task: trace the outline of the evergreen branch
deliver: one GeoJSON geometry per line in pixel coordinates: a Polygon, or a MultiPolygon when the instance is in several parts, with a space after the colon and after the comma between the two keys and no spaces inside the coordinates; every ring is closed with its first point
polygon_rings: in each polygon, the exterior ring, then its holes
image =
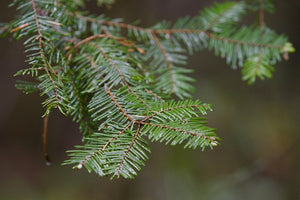
{"type": "Polygon", "coordinates": [[[134,144],[136,141],[139,134],[140,128],[141,125],[139,123],[135,134],[131,142],[123,156],[121,161],[119,165],[118,166],[117,171],[116,169],[115,175],[119,176],[121,170],[124,164],[125,160],[127,157],[134,144]]]}
{"type": "Polygon", "coordinates": [[[220,3],[215,3],[214,6],[204,9],[204,11],[200,13],[202,17],[200,20],[204,27],[202,28],[206,31],[220,32],[229,26],[237,22],[241,17],[241,15],[245,14],[246,6],[247,5],[243,2],[232,2],[228,1],[230,2],[220,3]]]}
{"type": "Polygon", "coordinates": [[[105,150],[111,142],[115,140],[121,135],[131,126],[132,122],[130,122],[123,130],[119,132],[117,136],[110,138],[103,146],[99,148],[91,154],[88,156],[77,165],[77,168],[80,169],[81,169],[83,165],[91,159],[100,152],[105,150]]]}
{"type": "Polygon", "coordinates": [[[94,128],[92,127],[91,126],[87,120],[87,119],[90,120],[90,117],[88,117],[86,112],[84,108],[87,106],[82,103],[82,101],[81,96],[79,90],[72,79],[72,77],[69,77],[69,83],[70,83],[72,87],[70,91],[70,98],[71,100],[74,95],[75,97],[75,101],[71,101],[72,104],[74,102],[75,105],[71,105],[74,109],[70,109],[68,113],[67,114],[73,117],[73,121],[80,122],[84,127],[80,128],[82,129],[86,129],[81,131],[87,135],[94,133],[94,128]],[[77,108],[79,108],[80,109],[75,109],[77,108]],[[87,129],[87,131],[85,130],[87,129]]]}
{"type": "Polygon", "coordinates": [[[154,32],[151,32],[153,39],[161,51],[166,61],[168,70],[170,75],[171,81],[171,93],[174,93],[175,91],[175,87],[174,78],[171,62],[169,59],[166,51],[162,45],[154,32]]]}
{"type": "Polygon", "coordinates": [[[101,47],[96,44],[91,43],[92,45],[96,47],[111,65],[117,72],[119,75],[123,83],[133,95],[137,97],[140,101],[141,102],[148,108],[150,108],[150,107],[139,95],[135,93],[129,85],[127,81],[126,80],[123,75],[118,68],[114,63],[105,53],[102,49],[101,47]]]}
{"type": "Polygon", "coordinates": [[[169,126],[156,124],[144,122],[143,121],[139,123],[141,123],[141,124],[149,126],[153,126],[169,130],[172,130],[178,132],[185,133],[190,135],[199,137],[203,138],[208,139],[212,142],[216,141],[216,138],[213,136],[206,136],[206,135],[194,132],[185,130],[179,128],[171,127],[169,126]]]}
{"type": "Polygon", "coordinates": [[[162,102],[164,102],[164,100],[159,96],[155,93],[154,92],[147,89],[145,89],[146,92],[152,95],[158,99],[162,102]]]}
{"type": "MultiPolygon", "coordinates": [[[[270,0],[254,0],[250,3],[238,2],[217,3],[213,6],[205,9],[198,16],[179,18],[175,23],[163,21],[149,28],[124,23],[119,19],[110,19],[102,15],[96,17],[87,15],[82,9],[85,4],[83,0],[73,2],[68,0],[18,0],[13,2],[20,14],[16,20],[0,26],[0,35],[4,36],[10,33],[16,39],[27,37],[25,44],[29,67],[18,71],[15,75],[30,75],[37,79],[36,82],[17,82],[16,87],[30,93],[40,90],[42,95],[47,94],[48,98],[41,104],[46,106],[44,133],[44,144],[49,113],[53,107],[57,108],[63,113],[79,124],[82,134],[82,146],[75,146],[75,150],[68,151],[70,158],[63,164],[75,164],[74,168],[80,169],[84,166],[89,172],[93,171],[102,176],[110,174],[115,177],[133,178],[148,158],[146,153],[150,151],[144,136],[153,141],[158,141],[173,145],[184,143],[186,148],[212,148],[220,144],[214,129],[206,126],[207,111],[211,111],[210,105],[191,100],[170,101],[172,93],[180,98],[189,97],[193,88],[190,83],[194,80],[186,74],[192,71],[182,67],[187,64],[187,55],[206,48],[214,51],[215,55],[225,57],[228,63],[234,66],[239,65],[242,69],[242,78],[252,84],[258,76],[262,79],[272,77],[273,65],[283,58],[288,60],[288,53],[295,51],[285,36],[279,35],[264,25],[264,12],[273,7],[270,0]],[[238,23],[249,8],[259,12],[259,26],[246,26],[238,27],[238,23]]],[[[113,0],[98,0],[99,4],[109,5],[113,0]]]]}
{"type": "MultiPolygon", "coordinates": [[[[181,105],[173,107],[170,107],[159,111],[155,111],[155,113],[149,116],[142,120],[142,122],[146,121],[153,118],[155,116],[159,114],[160,114],[171,111],[178,109],[185,108],[201,107],[203,107],[203,105],[198,104],[192,105],[186,104],[188,105],[181,105]]],[[[202,111],[202,114],[206,114],[206,112],[204,111],[202,111]]]]}
{"type": "Polygon", "coordinates": [[[74,47],[74,49],[78,48],[79,46],[83,44],[88,42],[97,38],[103,38],[108,36],[105,34],[100,34],[98,35],[93,35],[86,38],[77,43],[74,47]]]}
{"type": "Polygon", "coordinates": [[[38,17],[35,1],[36,0],[31,0],[33,10],[34,14],[34,17],[38,34],[38,38],[39,48],[40,55],[43,62],[44,68],[45,71],[52,83],[54,88],[55,96],[57,105],[59,105],[59,101],[57,85],[56,84],[52,78],[49,71],[48,71],[46,62],[47,63],[44,53],[42,49],[42,39],[43,37],[41,31],[39,22],[38,17]]]}
{"type": "Polygon", "coordinates": [[[248,84],[251,84],[255,82],[256,78],[257,77],[258,77],[263,80],[264,80],[265,77],[270,78],[272,77],[272,72],[274,71],[274,67],[272,67],[268,60],[269,60],[267,56],[268,55],[264,55],[261,53],[257,54],[259,55],[255,55],[247,60],[244,65],[242,69],[242,79],[248,81],[248,84]]]}
{"type": "Polygon", "coordinates": [[[219,36],[211,33],[207,31],[201,30],[182,29],[168,29],[166,30],[154,30],[155,33],[160,34],[178,34],[182,33],[189,34],[200,34],[202,33],[212,39],[216,39],[225,43],[229,43],[247,46],[263,48],[276,49],[280,49],[281,51],[284,47],[284,45],[280,46],[279,45],[263,44],[256,43],[238,40],[236,40],[219,36]]]}
{"type": "Polygon", "coordinates": [[[118,102],[109,88],[109,86],[108,88],[105,84],[105,89],[109,94],[109,95],[115,104],[118,108],[123,114],[126,118],[132,122],[135,122],[136,124],[136,120],[133,119],[122,107],[118,102]]]}
{"type": "Polygon", "coordinates": [[[136,30],[149,33],[170,35],[173,34],[204,34],[210,38],[212,39],[216,39],[221,41],[230,43],[243,45],[247,46],[258,47],[263,48],[278,49],[282,50],[284,46],[267,44],[262,44],[244,41],[236,40],[219,36],[209,32],[209,31],[205,30],[191,29],[152,29],[135,26],[129,24],[116,22],[108,21],[96,20],[92,20],[88,17],[80,16],[80,18],[90,21],[96,22],[100,24],[106,25],[117,26],[121,28],[128,29],[136,30]]]}

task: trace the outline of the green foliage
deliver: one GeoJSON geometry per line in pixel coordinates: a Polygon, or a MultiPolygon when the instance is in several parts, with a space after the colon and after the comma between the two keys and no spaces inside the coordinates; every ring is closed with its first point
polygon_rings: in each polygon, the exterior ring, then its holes
{"type": "MultiPolygon", "coordinates": [[[[110,19],[102,15],[96,17],[87,15],[85,11],[81,11],[85,6],[84,0],[17,0],[11,5],[17,7],[19,14],[14,21],[1,25],[0,34],[4,36],[12,34],[15,39],[25,38],[25,44],[28,67],[20,70],[16,75],[29,75],[35,78],[33,82],[18,82],[16,87],[27,93],[40,91],[41,96],[47,96],[43,103],[46,115],[56,108],[79,124],[82,134],[82,145],[76,146],[74,150],[68,151],[70,158],[63,164],[71,164],[80,170],[83,166],[90,172],[94,171],[100,176],[110,175],[120,177],[133,178],[146,162],[150,151],[147,140],[158,141],[172,145],[184,143],[186,148],[212,148],[219,145],[219,139],[215,134],[215,130],[206,125],[207,111],[212,111],[211,105],[190,99],[194,80],[187,75],[193,71],[184,67],[187,63],[187,56],[205,48],[226,59],[228,64],[241,68],[243,79],[252,84],[257,78],[271,78],[274,65],[294,49],[285,36],[277,34],[268,28],[260,26],[239,26],[242,16],[255,9],[256,3],[236,2],[217,3],[201,12],[197,16],[180,18],[175,23],[163,21],[149,28],[122,23],[120,19],[110,19]],[[178,101],[172,100],[172,97],[179,97],[178,101]]],[[[111,5],[112,0],[99,0],[98,4],[111,5]]],[[[269,5],[270,1],[265,1],[265,5],[269,5]]]]}

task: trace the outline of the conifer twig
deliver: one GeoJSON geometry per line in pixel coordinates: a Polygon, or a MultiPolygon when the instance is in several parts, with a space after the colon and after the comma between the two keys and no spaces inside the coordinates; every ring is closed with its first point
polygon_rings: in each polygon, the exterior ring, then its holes
{"type": "Polygon", "coordinates": [[[175,92],[175,88],[174,75],[173,73],[171,61],[169,59],[166,51],[157,37],[155,33],[156,32],[151,32],[153,39],[158,47],[161,51],[165,59],[167,66],[170,76],[171,80],[171,89],[172,87],[171,93],[174,93],[175,92]]]}
{"type": "Polygon", "coordinates": [[[43,151],[46,162],[47,167],[48,166],[51,165],[51,161],[50,157],[48,153],[47,146],[47,132],[48,126],[49,114],[47,114],[46,116],[45,114],[44,122],[43,133],[42,138],[43,136],[43,151]]]}
{"type": "Polygon", "coordinates": [[[42,35],[38,18],[37,10],[35,2],[35,0],[31,0],[31,2],[34,14],[34,19],[36,24],[38,35],[39,50],[41,58],[43,62],[44,69],[45,71],[52,83],[53,84],[55,96],[57,105],[59,104],[59,99],[58,95],[57,86],[55,82],[51,76],[51,75],[47,68],[47,62],[44,53],[42,49],[42,40],[43,36],[42,35]]]}

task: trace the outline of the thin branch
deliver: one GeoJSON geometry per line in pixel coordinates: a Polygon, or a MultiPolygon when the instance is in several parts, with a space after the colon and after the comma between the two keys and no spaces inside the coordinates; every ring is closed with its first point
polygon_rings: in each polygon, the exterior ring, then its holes
{"type": "Polygon", "coordinates": [[[178,106],[169,108],[156,112],[150,116],[149,116],[141,121],[144,122],[152,118],[157,115],[165,112],[170,111],[177,109],[191,107],[199,107],[203,105],[181,105],[183,106],[178,106]]]}
{"type": "Polygon", "coordinates": [[[207,31],[200,30],[182,29],[168,29],[164,30],[154,30],[155,33],[162,34],[177,34],[175,33],[198,34],[202,33],[204,34],[210,38],[218,40],[229,43],[242,45],[249,46],[264,48],[270,48],[279,49],[283,49],[284,46],[275,45],[265,44],[261,44],[250,42],[237,40],[226,38],[219,36],[218,36],[207,31]]]}
{"type": "Polygon", "coordinates": [[[132,122],[132,120],[123,130],[119,132],[117,136],[114,137],[109,139],[103,146],[104,147],[99,148],[91,154],[84,159],[84,160],[79,163],[81,164],[78,164],[80,170],[82,168],[79,166],[82,166],[89,160],[93,157],[100,152],[105,150],[111,142],[115,140],[120,136],[131,126],[132,122]]]}
{"type": "Polygon", "coordinates": [[[43,136],[42,134],[43,140],[43,151],[46,162],[46,165],[49,165],[47,166],[51,165],[51,160],[47,150],[47,131],[49,116],[49,114],[47,114],[44,119],[43,136]]]}
{"type": "Polygon", "coordinates": [[[177,128],[164,125],[149,123],[142,121],[139,123],[145,125],[149,126],[153,126],[161,128],[175,131],[188,134],[194,136],[204,138],[210,140],[211,142],[215,142],[216,140],[217,139],[213,136],[207,136],[203,134],[197,133],[190,131],[185,130],[177,128]]]}
{"type": "Polygon", "coordinates": [[[145,89],[146,92],[152,95],[158,99],[162,102],[164,102],[164,100],[162,98],[152,91],[151,90],[145,89]]]}
{"type": "Polygon", "coordinates": [[[175,91],[175,87],[174,76],[172,68],[171,62],[168,57],[167,53],[162,44],[161,44],[154,31],[151,32],[151,33],[154,41],[161,51],[166,61],[168,70],[170,75],[171,81],[171,83],[172,91],[170,92],[174,93],[175,91]]]}
{"type": "Polygon", "coordinates": [[[139,123],[137,129],[137,130],[135,135],[127,149],[122,159],[120,164],[119,165],[117,171],[116,169],[115,175],[119,175],[119,173],[124,163],[127,156],[134,144],[139,134],[140,129],[141,125],[139,123]]]}
{"type": "Polygon", "coordinates": [[[150,109],[151,107],[137,94],[133,90],[130,86],[121,72],[115,64],[107,55],[102,49],[99,45],[92,43],[90,44],[94,46],[101,52],[101,53],[105,58],[111,65],[116,71],[119,75],[123,83],[134,96],[139,99],[139,101],[143,104],[148,108],[150,109]]]}
{"type": "Polygon", "coordinates": [[[131,121],[135,123],[139,123],[131,117],[122,107],[116,99],[113,94],[109,88],[109,87],[106,86],[106,85],[105,83],[105,88],[106,90],[109,94],[109,95],[113,101],[116,105],[126,118],[127,118],[131,121]]]}
{"type": "Polygon", "coordinates": [[[74,93],[76,97],[75,97],[79,105],[79,109],[80,113],[83,117],[82,116],[79,120],[85,124],[85,125],[88,129],[89,133],[93,133],[94,132],[92,128],[90,126],[86,120],[82,119],[83,118],[87,118],[85,117],[86,115],[86,114],[83,107],[82,102],[80,98],[79,92],[74,83],[72,79],[71,80],[70,82],[74,90],[74,93]]]}
{"type": "Polygon", "coordinates": [[[262,60],[262,55],[263,57],[262,52],[259,52],[258,57],[258,59],[255,65],[255,78],[258,74],[257,73],[258,69],[261,64],[262,60]]]}
{"type": "Polygon", "coordinates": [[[82,19],[91,22],[98,23],[103,25],[116,26],[121,27],[119,28],[129,29],[146,32],[150,33],[161,34],[169,34],[167,35],[179,33],[194,34],[198,34],[202,33],[206,35],[210,38],[211,38],[235,44],[265,48],[269,48],[282,49],[285,47],[283,46],[275,45],[263,44],[259,44],[255,43],[236,40],[221,37],[213,34],[205,30],[193,29],[155,29],[157,30],[145,28],[138,26],[134,26],[129,24],[117,22],[108,21],[93,19],[95,18],[91,18],[77,14],[69,13],[71,12],[66,12],[68,15],[82,19]]]}
{"type": "Polygon", "coordinates": [[[54,91],[56,99],[56,103],[59,104],[59,100],[58,95],[57,86],[52,77],[51,76],[51,75],[47,68],[47,62],[44,53],[42,49],[42,39],[43,37],[41,31],[39,22],[38,17],[35,1],[36,0],[31,0],[33,11],[34,13],[35,21],[37,29],[38,35],[39,48],[41,59],[42,57],[43,64],[45,71],[52,83],[54,88],[54,91]]]}
{"type": "Polygon", "coordinates": [[[77,48],[81,45],[97,38],[103,38],[108,36],[105,34],[100,34],[98,35],[94,35],[86,38],[77,43],[74,47],[76,49],[77,48]]]}
{"type": "Polygon", "coordinates": [[[260,44],[249,42],[237,40],[230,39],[228,38],[224,38],[213,34],[209,32],[204,30],[192,29],[161,29],[153,30],[135,26],[128,25],[128,24],[112,22],[103,21],[99,21],[100,24],[118,26],[122,28],[138,30],[147,32],[152,33],[150,32],[157,34],[169,34],[167,35],[179,33],[192,34],[198,34],[202,33],[211,38],[219,40],[230,43],[256,47],[267,48],[283,49],[284,46],[274,45],[264,44],[260,44]]]}
{"type": "Polygon", "coordinates": [[[214,25],[220,20],[227,11],[231,9],[231,8],[226,9],[228,10],[223,10],[210,24],[208,28],[205,30],[207,31],[211,30],[214,25]]]}

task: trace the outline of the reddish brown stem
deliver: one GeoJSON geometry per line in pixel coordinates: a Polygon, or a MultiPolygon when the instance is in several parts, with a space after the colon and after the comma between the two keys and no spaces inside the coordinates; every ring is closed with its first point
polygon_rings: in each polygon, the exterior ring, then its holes
{"type": "Polygon", "coordinates": [[[44,119],[43,136],[42,134],[43,140],[43,151],[46,162],[46,165],[50,165],[51,164],[51,160],[49,154],[48,155],[47,144],[47,131],[49,116],[49,114],[47,114],[44,119]]]}

